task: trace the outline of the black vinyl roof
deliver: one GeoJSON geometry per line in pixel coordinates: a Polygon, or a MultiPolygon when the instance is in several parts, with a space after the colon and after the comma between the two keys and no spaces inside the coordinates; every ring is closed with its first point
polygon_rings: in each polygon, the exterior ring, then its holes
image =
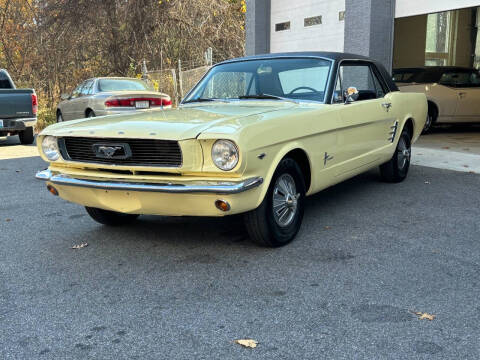
{"type": "Polygon", "coordinates": [[[328,59],[336,61],[345,60],[368,60],[373,62],[375,61],[365,56],[359,55],[346,53],[334,52],[316,52],[313,51],[309,52],[287,52],[279,53],[263,54],[231,59],[222,62],[219,64],[225,63],[241,61],[250,60],[257,60],[273,58],[290,57],[319,57],[328,59]]]}

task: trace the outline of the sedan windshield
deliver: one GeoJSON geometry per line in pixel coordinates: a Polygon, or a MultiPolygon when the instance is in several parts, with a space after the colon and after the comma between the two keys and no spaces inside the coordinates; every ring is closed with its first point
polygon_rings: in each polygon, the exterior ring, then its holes
{"type": "Polygon", "coordinates": [[[129,90],[138,91],[148,91],[152,89],[148,84],[141,80],[129,79],[100,79],[98,85],[100,92],[121,91],[131,91],[129,90]]]}
{"type": "Polygon", "coordinates": [[[228,63],[215,66],[200,82],[185,99],[183,103],[220,100],[238,100],[257,99],[280,100],[303,100],[324,102],[326,89],[332,61],[314,58],[278,58],[274,59],[251,60],[228,63]]]}

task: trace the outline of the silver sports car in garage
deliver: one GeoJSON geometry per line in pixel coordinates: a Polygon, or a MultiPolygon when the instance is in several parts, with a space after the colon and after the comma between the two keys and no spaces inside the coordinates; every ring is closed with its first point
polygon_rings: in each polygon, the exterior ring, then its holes
{"type": "Polygon", "coordinates": [[[99,116],[123,113],[127,111],[134,111],[160,107],[169,108],[172,104],[171,98],[166,94],[160,93],[154,90],[154,88],[143,80],[132,78],[108,78],[106,77],[89,79],[83,82],[70,94],[61,96],[63,101],[59,103],[56,114],[57,118],[57,122],[99,116]]]}

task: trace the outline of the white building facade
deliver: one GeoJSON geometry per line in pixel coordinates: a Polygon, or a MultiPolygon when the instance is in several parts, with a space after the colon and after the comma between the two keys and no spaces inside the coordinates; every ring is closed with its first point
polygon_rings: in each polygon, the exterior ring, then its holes
{"type": "Polygon", "coordinates": [[[398,65],[405,66],[444,65],[478,66],[480,61],[480,36],[477,31],[480,20],[480,0],[294,0],[248,0],[247,5],[247,34],[246,45],[247,55],[262,53],[268,53],[300,51],[332,51],[356,53],[372,57],[384,63],[387,68],[398,65]]]}

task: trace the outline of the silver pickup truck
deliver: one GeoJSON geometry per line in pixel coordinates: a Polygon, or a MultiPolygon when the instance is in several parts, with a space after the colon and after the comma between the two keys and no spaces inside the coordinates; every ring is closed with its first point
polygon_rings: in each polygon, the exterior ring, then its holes
{"type": "Polygon", "coordinates": [[[37,95],[33,89],[17,89],[7,71],[0,68],[0,136],[19,135],[21,144],[32,144],[34,141],[34,130],[33,128],[37,121],[38,101],[37,95]]]}

